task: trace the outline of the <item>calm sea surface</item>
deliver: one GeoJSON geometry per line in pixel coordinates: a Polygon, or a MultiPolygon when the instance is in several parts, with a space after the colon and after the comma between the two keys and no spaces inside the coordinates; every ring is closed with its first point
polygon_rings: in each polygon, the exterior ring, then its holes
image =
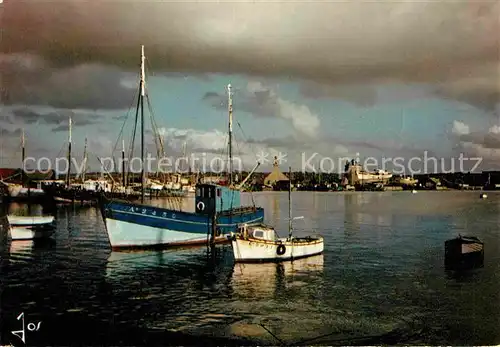
{"type": "MultiPolygon", "coordinates": [[[[293,215],[306,217],[294,223],[298,234],[311,229],[325,237],[325,255],[283,264],[234,265],[230,246],[219,247],[215,258],[207,257],[206,248],[159,252],[111,253],[100,214],[97,208],[59,208],[56,213],[57,229],[53,242],[5,241],[5,235],[1,235],[1,315],[5,342],[10,327],[20,328],[16,317],[24,311],[26,323],[42,321],[40,332],[55,317],[70,318],[76,315],[97,322],[125,323],[150,329],[181,331],[188,334],[252,338],[256,343],[277,345],[279,340],[292,344],[354,344],[360,337],[393,336],[392,343],[451,344],[500,344],[500,194],[489,192],[487,200],[479,200],[479,192],[393,192],[325,193],[293,192],[293,215]],[[444,271],[444,241],[460,233],[478,236],[485,242],[485,268],[459,274],[444,271]]],[[[288,211],[287,192],[254,193],[255,204],[265,207],[267,222],[277,225],[286,234],[288,211]]],[[[38,333],[26,331],[26,345],[38,333]]],[[[23,206],[11,206],[11,212],[20,212],[23,206]]],[[[122,341],[111,341],[115,345],[127,343],[122,341]]],[[[65,345],[73,344],[69,335],[65,345]]]]}

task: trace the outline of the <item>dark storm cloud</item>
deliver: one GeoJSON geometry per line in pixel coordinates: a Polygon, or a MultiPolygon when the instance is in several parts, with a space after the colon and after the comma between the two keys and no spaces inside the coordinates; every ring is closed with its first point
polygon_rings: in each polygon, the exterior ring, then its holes
{"type": "MultiPolygon", "coordinates": [[[[229,3],[147,2],[136,0],[124,2],[111,2],[68,0],[50,4],[34,0],[22,1],[7,0],[3,5],[3,52],[37,52],[61,68],[91,61],[121,66],[132,71],[137,71],[139,60],[139,45],[144,44],[151,68],[162,71],[243,73],[253,75],[295,76],[332,85],[376,83],[392,80],[437,85],[441,94],[486,108],[498,102],[499,18],[500,4],[496,1],[466,2],[462,1],[404,2],[283,2],[268,3],[240,2],[229,3]]],[[[369,103],[373,96],[368,92],[355,98],[358,102],[369,103]]],[[[344,97],[352,97],[341,92],[344,97]]]]}
{"type": "Polygon", "coordinates": [[[0,126],[0,135],[3,137],[20,137],[22,132],[21,129],[17,128],[18,129],[10,129],[1,125],[0,126]]]}
{"type": "MultiPolygon", "coordinates": [[[[358,140],[337,138],[329,136],[318,137],[305,143],[300,137],[294,136],[288,136],[284,137],[268,138],[260,140],[250,139],[247,142],[251,144],[258,144],[273,148],[290,152],[297,151],[319,151],[321,155],[328,156],[336,145],[344,147],[353,153],[358,152],[362,152],[368,150],[374,150],[383,155],[402,156],[421,156],[426,149],[419,148],[396,141],[386,140],[358,140]]],[[[434,154],[427,150],[429,155],[434,154]]]]}
{"type": "Polygon", "coordinates": [[[53,132],[68,131],[69,127],[69,118],[71,117],[73,127],[76,127],[96,124],[102,121],[105,117],[97,114],[77,113],[67,110],[61,110],[58,112],[43,112],[35,109],[27,108],[12,109],[10,115],[6,117],[7,123],[19,125],[20,124],[40,124],[55,125],[52,130],[53,132]]]}
{"type": "Polygon", "coordinates": [[[416,84],[408,85],[389,83],[382,83],[377,85],[372,83],[364,84],[359,84],[331,85],[324,83],[311,82],[301,83],[299,90],[302,96],[313,99],[335,99],[349,102],[361,107],[371,107],[378,103],[399,103],[403,102],[431,96],[433,92],[437,91],[436,87],[433,88],[429,86],[416,84]]]}
{"type": "MultiPolygon", "coordinates": [[[[291,122],[295,130],[307,136],[316,136],[320,123],[318,116],[311,111],[307,106],[295,103],[284,99],[278,96],[274,89],[259,82],[249,82],[245,88],[232,88],[234,96],[233,106],[239,111],[247,112],[257,117],[280,118],[291,122]]],[[[227,94],[210,91],[205,93],[202,99],[218,110],[228,109],[228,98],[227,94]]]]}
{"type": "MultiPolygon", "coordinates": [[[[243,111],[251,113],[255,116],[262,117],[280,117],[279,97],[268,88],[263,86],[259,89],[255,90],[234,90],[234,97],[236,100],[237,109],[243,111]]],[[[203,96],[203,100],[209,103],[213,107],[219,110],[228,110],[228,98],[227,94],[210,91],[203,96]]]]}
{"type": "Polygon", "coordinates": [[[332,85],[310,82],[308,83],[303,83],[300,87],[300,93],[305,97],[315,99],[327,98],[343,100],[361,106],[371,106],[375,104],[377,100],[377,91],[375,86],[354,85],[350,86],[332,85]]]}
{"type": "Polygon", "coordinates": [[[481,146],[482,148],[489,149],[500,149],[500,133],[488,131],[489,132],[472,132],[468,134],[463,134],[457,135],[459,141],[463,142],[470,143],[481,146]]]}
{"type": "Polygon", "coordinates": [[[49,106],[56,108],[79,109],[114,109],[129,108],[138,90],[126,87],[122,82],[129,74],[122,72],[117,68],[95,64],[85,64],[71,67],[59,68],[50,65],[39,57],[27,54],[7,55],[0,55],[0,68],[2,75],[0,92],[1,102],[5,105],[26,105],[49,106]]]}
{"type": "Polygon", "coordinates": [[[14,122],[17,123],[31,124],[36,123],[43,123],[51,125],[63,125],[60,123],[65,123],[66,130],[68,127],[69,117],[73,118],[71,123],[75,126],[80,126],[94,124],[100,121],[102,117],[96,114],[75,114],[74,112],[67,110],[59,112],[47,112],[49,113],[38,112],[32,109],[27,108],[13,109],[12,113],[14,116],[14,122]]]}

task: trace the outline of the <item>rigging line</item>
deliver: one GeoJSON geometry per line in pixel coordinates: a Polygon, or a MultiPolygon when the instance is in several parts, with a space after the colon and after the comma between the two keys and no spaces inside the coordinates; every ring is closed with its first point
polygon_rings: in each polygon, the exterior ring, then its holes
{"type": "Polygon", "coordinates": [[[66,147],[66,143],[63,143],[61,146],[60,150],[58,151],[60,152],[58,152],[56,157],[58,157],[62,154],[60,153],[64,151],[66,147]]]}
{"type": "Polygon", "coordinates": [[[153,133],[156,147],[158,156],[162,154],[164,154],[164,150],[160,136],[157,123],[156,123],[154,111],[152,105],[150,101],[149,94],[146,94],[146,100],[148,107],[150,115],[150,119],[153,133]]]}
{"type": "MultiPolygon", "coordinates": [[[[160,151],[158,141],[158,133],[154,123],[153,115],[152,114],[151,109],[148,110],[150,111],[149,113],[151,125],[151,128],[154,142],[156,149],[157,155],[159,156],[160,151]]],[[[149,108],[150,108],[150,105],[148,101],[147,101],[148,107],[149,108]]],[[[148,100],[148,98],[146,98],[147,100],[148,100]]]]}
{"type": "Polygon", "coordinates": [[[249,138],[246,135],[240,123],[238,121],[236,122],[243,135],[244,138],[247,145],[249,145],[250,148],[254,155],[257,156],[257,154],[253,147],[252,147],[251,143],[248,142],[249,138]]]}
{"type": "Polygon", "coordinates": [[[153,71],[155,71],[152,68],[151,63],[150,65],[149,59],[145,58],[145,62],[146,68],[147,73],[149,74],[149,71],[151,71],[151,75],[153,76],[155,75],[153,71]]]}
{"type": "MultiPolygon", "coordinates": [[[[135,118],[135,122],[133,130],[132,139],[130,149],[129,163],[132,160],[134,151],[135,144],[135,140],[137,129],[138,122],[139,116],[139,107],[142,96],[139,93],[139,97],[137,99],[136,109],[135,118]]],[[[139,85],[139,90],[141,87],[139,83],[139,85]]]]}
{"type": "Polygon", "coordinates": [[[266,327],[262,324],[258,324],[264,329],[273,337],[279,342],[280,342],[281,345],[286,346],[286,343],[280,339],[266,327]]]}
{"type": "Polygon", "coordinates": [[[134,98],[133,98],[131,103],[126,114],[126,116],[121,128],[120,132],[113,148],[113,154],[118,145],[120,137],[124,136],[123,135],[124,129],[127,122],[129,118],[130,114],[130,112],[134,104],[137,97],[138,90],[136,90],[136,91],[134,94],[134,98]]]}
{"type": "MultiPolygon", "coordinates": [[[[155,144],[157,150],[158,156],[160,156],[160,152],[164,157],[165,153],[165,149],[163,145],[163,142],[159,135],[158,126],[156,122],[156,117],[149,95],[148,91],[146,94],[146,100],[150,114],[150,117],[153,134],[154,134],[155,144]]],[[[151,67],[149,63],[149,60],[146,59],[146,72],[149,76],[150,69],[152,71],[151,67]]],[[[150,74],[154,76],[154,73],[150,74]]]]}
{"type": "MultiPolygon", "coordinates": [[[[242,128],[240,123],[237,120],[237,124],[242,133],[244,138],[247,138],[246,142],[248,145],[248,138],[244,132],[243,128],[242,128]]],[[[256,206],[254,196],[252,191],[249,191],[252,202],[253,207],[255,208],[256,206]]],[[[249,146],[255,157],[258,157],[256,152],[254,150],[250,143],[249,146]]]]}
{"type": "Polygon", "coordinates": [[[153,132],[155,136],[155,144],[157,148],[157,152],[161,152],[164,156],[165,149],[163,145],[162,139],[160,137],[158,123],[157,125],[156,118],[157,118],[149,96],[149,93],[146,93],[146,99],[148,107],[150,114],[151,123],[153,132]]]}
{"type": "MultiPolygon", "coordinates": [[[[228,157],[229,151],[228,146],[224,146],[221,150],[221,156],[225,158],[227,154],[228,157]]],[[[221,170],[218,174],[217,179],[220,179],[224,174],[224,170],[221,170]]],[[[226,134],[224,138],[224,143],[226,144],[228,143],[229,135],[230,134],[226,134]]],[[[211,174],[213,174],[212,171],[211,174]]],[[[224,162],[223,160],[222,162],[224,162]]],[[[225,169],[224,167],[223,169],[225,169]]]]}

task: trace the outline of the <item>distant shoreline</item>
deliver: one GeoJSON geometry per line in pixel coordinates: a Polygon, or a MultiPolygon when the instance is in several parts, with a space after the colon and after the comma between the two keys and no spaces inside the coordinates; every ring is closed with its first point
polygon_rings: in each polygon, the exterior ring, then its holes
{"type": "MultiPolygon", "coordinates": [[[[364,190],[366,191],[342,190],[325,191],[303,190],[293,190],[294,193],[298,192],[311,193],[339,193],[343,194],[348,193],[389,193],[396,192],[407,193],[411,193],[411,190],[403,190],[397,189],[393,190],[389,189],[387,190],[364,190]]],[[[474,189],[439,189],[435,190],[415,190],[419,193],[424,192],[467,192],[471,193],[484,192],[500,192],[500,190],[474,189]]],[[[279,191],[267,190],[265,191],[248,191],[243,193],[253,193],[251,194],[260,193],[288,193],[288,191],[279,191]]]]}

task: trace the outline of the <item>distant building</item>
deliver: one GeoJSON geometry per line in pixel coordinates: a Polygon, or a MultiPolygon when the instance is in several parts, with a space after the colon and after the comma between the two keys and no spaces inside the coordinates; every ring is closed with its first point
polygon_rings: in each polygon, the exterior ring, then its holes
{"type": "Polygon", "coordinates": [[[361,185],[365,184],[378,183],[387,184],[389,180],[393,177],[392,173],[385,170],[378,170],[376,169],[371,172],[366,171],[360,164],[353,159],[351,162],[347,161],[345,167],[345,171],[344,176],[348,180],[343,180],[344,186],[346,182],[347,183],[352,186],[359,184],[361,185]]]}
{"type": "Polygon", "coordinates": [[[274,159],[272,172],[267,176],[266,176],[264,180],[264,185],[266,186],[279,187],[285,186],[288,188],[289,183],[289,178],[280,171],[277,157],[274,158],[274,159]]]}

